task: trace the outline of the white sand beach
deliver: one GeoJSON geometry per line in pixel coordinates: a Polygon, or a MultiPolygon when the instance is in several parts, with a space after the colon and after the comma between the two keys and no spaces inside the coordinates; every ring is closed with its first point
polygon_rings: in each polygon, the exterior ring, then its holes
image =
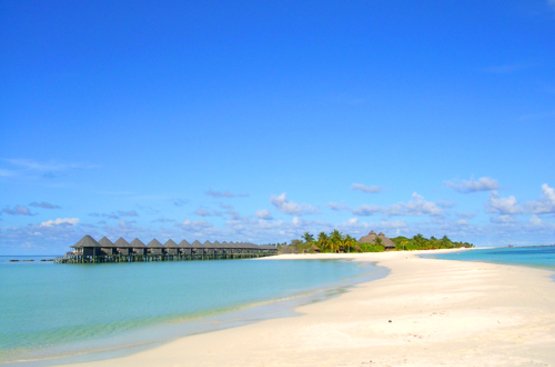
{"type": "Polygon", "coordinates": [[[268,320],[240,327],[186,337],[155,348],[121,358],[81,364],[75,366],[165,366],[169,367],[190,366],[407,366],[555,366],[555,283],[549,277],[553,274],[543,270],[521,267],[479,263],[424,259],[417,257],[418,252],[389,252],[385,253],[326,255],[281,255],[276,259],[307,258],[347,258],[359,261],[373,261],[392,270],[390,275],[383,279],[357,285],[344,294],[324,301],[298,307],[299,316],[268,320]]]}

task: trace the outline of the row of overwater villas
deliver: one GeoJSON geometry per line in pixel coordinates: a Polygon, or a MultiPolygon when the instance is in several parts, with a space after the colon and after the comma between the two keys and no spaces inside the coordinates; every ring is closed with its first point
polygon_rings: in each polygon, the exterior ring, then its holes
{"type": "Polygon", "coordinates": [[[278,250],[273,246],[261,246],[250,243],[240,242],[213,242],[207,241],[203,243],[196,241],[190,243],[184,240],[178,244],[170,239],[163,244],[155,239],[146,244],[137,238],[128,243],[123,237],[113,242],[105,236],[97,242],[91,235],[85,235],[82,239],[72,246],[73,250],[60,259],[60,262],[103,262],[185,260],[204,259],[248,258],[275,255],[278,250]]]}

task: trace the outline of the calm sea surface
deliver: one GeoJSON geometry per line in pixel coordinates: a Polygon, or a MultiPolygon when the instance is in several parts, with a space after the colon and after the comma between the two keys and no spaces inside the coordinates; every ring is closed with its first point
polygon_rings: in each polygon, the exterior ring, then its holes
{"type": "Polygon", "coordinates": [[[544,268],[555,270],[555,246],[544,246],[542,247],[525,247],[503,248],[481,249],[475,249],[467,251],[434,255],[431,257],[442,259],[477,261],[516,265],[520,265],[544,268]]]}
{"type": "Polygon", "coordinates": [[[34,262],[7,262],[13,257],[0,257],[0,363],[9,364],[15,361],[31,361],[54,357],[75,356],[85,351],[103,352],[163,341],[185,334],[232,326],[243,321],[256,320],[256,308],[266,309],[267,317],[278,316],[282,307],[270,308],[273,304],[301,297],[307,302],[314,301],[306,296],[325,290],[338,289],[353,282],[386,276],[387,270],[375,266],[343,261],[263,261],[243,260],[77,265],[45,263],[37,260],[45,257],[36,257],[34,262]],[[234,315],[225,322],[225,314],[234,315]]]}

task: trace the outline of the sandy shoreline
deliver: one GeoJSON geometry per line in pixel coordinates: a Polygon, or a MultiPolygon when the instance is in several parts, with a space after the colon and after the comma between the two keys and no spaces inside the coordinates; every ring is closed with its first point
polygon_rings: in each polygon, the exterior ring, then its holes
{"type": "Polygon", "coordinates": [[[359,261],[373,261],[392,270],[390,275],[382,279],[358,285],[338,297],[298,308],[301,316],[269,320],[236,328],[185,337],[161,346],[125,357],[74,365],[82,366],[347,366],[555,366],[555,282],[550,280],[551,272],[530,268],[469,262],[461,262],[418,258],[415,251],[365,254],[283,255],[277,258],[347,258],[359,261]]]}

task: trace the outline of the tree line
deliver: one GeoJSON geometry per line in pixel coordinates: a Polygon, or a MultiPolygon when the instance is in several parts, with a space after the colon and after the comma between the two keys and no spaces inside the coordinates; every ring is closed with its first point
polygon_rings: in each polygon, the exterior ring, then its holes
{"type": "MultiPolygon", "coordinates": [[[[301,238],[292,240],[289,244],[278,244],[279,253],[339,253],[362,252],[381,252],[385,250],[382,240],[378,237],[374,243],[364,243],[359,241],[350,235],[341,233],[339,230],[335,229],[329,233],[321,232],[316,236],[306,231],[301,238]]],[[[418,234],[410,238],[401,236],[390,238],[395,245],[395,250],[424,250],[441,249],[464,248],[474,247],[471,243],[454,241],[445,236],[439,239],[434,237],[426,238],[422,234],[418,234]]]]}

